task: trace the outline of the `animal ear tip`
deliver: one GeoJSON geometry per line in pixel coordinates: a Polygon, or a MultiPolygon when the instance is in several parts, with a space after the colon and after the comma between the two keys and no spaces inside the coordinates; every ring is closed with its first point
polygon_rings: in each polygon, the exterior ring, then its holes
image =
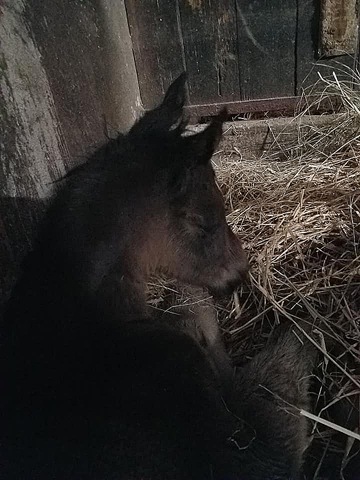
{"type": "Polygon", "coordinates": [[[165,96],[165,98],[167,98],[172,95],[175,94],[179,95],[183,97],[185,96],[185,86],[187,79],[187,75],[185,71],[183,71],[170,85],[165,96]]]}
{"type": "Polygon", "coordinates": [[[226,107],[223,107],[216,116],[214,116],[210,123],[208,127],[210,131],[216,132],[217,136],[221,137],[223,125],[224,123],[228,118],[228,111],[226,107]]]}
{"type": "Polygon", "coordinates": [[[184,71],[178,75],[172,83],[172,84],[170,85],[175,86],[179,89],[184,89],[187,79],[187,73],[184,71]]]}
{"type": "Polygon", "coordinates": [[[176,81],[179,81],[179,83],[184,84],[186,83],[187,79],[187,75],[186,71],[183,71],[178,77],[176,81]]]}
{"type": "Polygon", "coordinates": [[[187,79],[187,75],[185,71],[184,70],[177,78],[172,85],[176,85],[178,91],[179,99],[181,99],[181,103],[183,106],[186,100],[186,91],[185,87],[187,79]]]}
{"type": "Polygon", "coordinates": [[[229,115],[228,110],[226,106],[225,106],[223,107],[222,107],[218,114],[216,118],[221,122],[223,123],[224,122],[228,119],[229,115]]]}

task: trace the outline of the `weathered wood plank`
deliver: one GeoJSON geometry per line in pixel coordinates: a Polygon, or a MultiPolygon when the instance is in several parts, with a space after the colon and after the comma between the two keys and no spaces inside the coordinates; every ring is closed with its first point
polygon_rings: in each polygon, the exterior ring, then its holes
{"type": "Polygon", "coordinates": [[[342,68],[340,64],[350,67],[354,67],[355,60],[352,56],[346,55],[339,56],[334,59],[324,58],[320,58],[319,48],[320,2],[317,0],[300,0],[298,7],[298,20],[297,31],[296,54],[296,92],[299,96],[303,89],[309,87],[319,80],[318,71],[323,76],[328,76],[332,74],[332,70],[337,71],[342,68]]]}
{"type": "Polygon", "coordinates": [[[145,109],[153,108],[162,98],[167,88],[173,79],[185,69],[183,55],[180,32],[178,22],[178,14],[175,1],[171,2],[167,0],[147,0],[143,3],[136,0],[126,0],[126,6],[135,59],[142,102],[145,109]]]}
{"type": "Polygon", "coordinates": [[[80,0],[27,0],[22,16],[41,55],[41,61],[47,76],[53,96],[65,141],[72,155],[69,159],[71,167],[83,162],[82,156],[87,154],[90,146],[104,138],[103,134],[104,114],[103,96],[104,86],[103,80],[104,76],[102,57],[102,52],[99,48],[99,40],[98,13],[96,9],[97,2],[84,2],[80,0]]]}
{"type": "Polygon", "coordinates": [[[99,43],[104,69],[104,91],[99,90],[99,94],[104,96],[106,120],[110,133],[114,129],[123,132],[128,130],[142,111],[141,101],[138,81],[129,28],[125,5],[125,0],[99,0],[99,43]]]}
{"type": "Polygon", "coordinates": [[[292,96],[293,97],[284,97],[269,99],[252,100],[217,103],[212,103],[186,106],[186,109],[190,116],[190,120],[195,123],[203,117],[210,117],[216,115],[224,108],[226,108],[228,115],[234,115],[252,113],[276,112],[279,114],[293,115],[299,102],[300,98],[292,96]]]}
{"type": "MultiPolygon", "coordinates": [[[[216,115],[225,107],[229,115],[249,114],[265,114],[269,113],[273,116],[277,116],[286,115],[287,117],[295,115],[298,111],[308,106],[310,102],[314,102],[320,97],[310,95],[305,98],[298,96],[294,96],[266,99],[217,103],[213,103],[187,106],[186,109],[190,116],[190,121],[193,123],[199,122],[202,117],[210,117],[216,115]]],[[[331,100],[324,98],[320,105],[317,104],[309,110],[311,114],[332,113],[339,107],[339,103],[333,98],[331,100]]]]}
{"type": "MultiPolygon", "coordinates": [[[[265,154],[274,142],[275,137],[279,145],[283,146],[297,143],[300,127],[304,133],[307,127],[314,129],[332,125],[337,118],[337,114],[331,115],[312,115],[295,118],[277,118],[262,120],[257,120],[226,122],[224,125],[224,134],[218,149],[224,160],[231,155],[248,159],[256,159],[265,154]]],[[[195,133],[200,131],[205,127],[203,126],[193,126],[191,130],[195,133]]],[[[216,154],[214,160],[216,164],[216,154]]]]}
{"type": "Polygon", "coordinates": [[[325,56],[334,56],[346,54],[354,55],[357,49],[358,33],[358,0],[322,0],[321,7],[320,38],[320,44],[321,54],[325,56]]]}
{"type": "Polygon", "coordinates": [[[215,1],[209,0],[179,0],[179,7],[186,65],[187,71],[189,76],[188,80],[190,103],[223,102],[239,99],[239,72],[236,33],[236,14],[234,0],[215,1]]]}
{"type": "Polygon", "coordinates": [[[136,116],[138,93],[135,67],[131,67],[132,52],[129,38],[121,37],[122,46],[118,48],[118,32],[114,24],[126,35],[127,23],[124,0],[99,0],[87,2],[80,0],[1,0],[0,5],[0,260],[0,302],[8,294],[16,274],[18,264],[31,246],[35,228],[44,208],[44,201],[58,184],[53,183],[71,167],[82,163],[86,154],[104,140],[104,117],[116,127],[128,128],[136,116]],[[123,102],[120,94],[128,95],[123,102]],[[117,62],[113,61],[115,56],[119,58],[117,62]],[[114,99],[116,92],[120,98],[114,99]]]}
{"type": "Polygon", "coordinates": [[[241,99],[254,99],[295,95],[295,52],[296,38],[297,0],[258,0],[246,1],[236,0],[237,9],[238,43],[240,70],[241,99]]]}

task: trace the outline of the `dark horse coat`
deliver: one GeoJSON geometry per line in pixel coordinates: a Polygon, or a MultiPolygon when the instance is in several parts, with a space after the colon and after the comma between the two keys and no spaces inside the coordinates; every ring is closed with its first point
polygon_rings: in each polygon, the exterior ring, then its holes
{"type": "MultiPolygon", "coordinates": [[[[296,413],[287,411],[289,403],[298,407],[307,404],[307,376],[311,367],[312,355],[290,331],[279,331],[267,348],[246,367],[236,372],[229,387],[223,380],[224,354],[220,363],[211,350],[211,341],[200,342],[178,323],[150,317],[145,300],[145,285],[148,274],[160,267],[183,281],[219,292],[229,291],[240,282],[248,267],[241,245],[226,223],[222,196],[216,184],[210,160],[220,140],[224,113],[214,119],[200,134],[184,136],[185,121],[183,115],[185,75],[181,75],[172,85],[160,106],[144,115],[126,135],[110,141],[90,158],[87,163],[70,173],[49,208],[33,251],[24,262],[22,275],[7,306],[1,336],[2,413],[1,454],[3,478],[29,480],[69,479],[120,480],[281,479],[295,478],[300,467],[306,427],[296,413]]],[[[195,325],[202,325],[204,338],[211,337],[201,312],[191,313],[195,325]]]]}

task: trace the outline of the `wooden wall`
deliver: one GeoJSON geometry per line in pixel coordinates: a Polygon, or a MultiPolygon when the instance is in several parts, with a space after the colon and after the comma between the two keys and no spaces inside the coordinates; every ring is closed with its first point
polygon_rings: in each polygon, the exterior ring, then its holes
{"type": "Polygon", "coordinates": [[[126,17],[124,2],[115,0],[86,1],[82,0],[5,0],[0,3],[0,256],[0,298],[5,299],[15,278],[19,262],[32,244],[33,233],[43,212],[45,203],[51,192],[57,186],[54,182],[69,169],[83,162],[86,154],[104,140],[104,121],[108,122],[114,129],[125,130],[133,123],[141,106],[126,17]]]}
{"type": "MultiPolygon", "coordinates": [[[[142,2],[135,0],[126,0],[126,4],[142,100],[145,108],[151,108],[163,94],[170,81],[184,69],[188,72],[190,105],[219,104],[249,100],[255,101],[274,98],[291,97],[301,94],[302,87],[309,85],[318,79],[317,71],[331,73],[328,68],[313,65],[319,60],[321,12],[321,0],[315,0],[149,0],[142,2]]],[[[347,55],[339,55],[335,60],[352,66],[355,60],[347,55]]],[[[243,104],[236,107],[242,111],[251,111],[251,105],[243,104]]],[[[333,59],[321,58],[321,64],[334,65],[333,59]]],[[[266,110],[266,102],[260,102],[258,109],[266,110]]],[[[209,108],[210,113],[216,110],[209,108]]]]}
{"type": "MultiPolygon", "coordinates": [[[[321,0],[18,0],[0,0],[0,300],[6,297],[14,280],[20,260],[31,246],[34,232],[51,191],[57,187],[56,180],[70,168],[82,162],[89,151],[104,140],[105,122],[110,131],[128,129],[143,107],[150,108],[159,101],[172,79],[185,69],[188,73],[190,111],[201,116],[212,115],[224,102],[232,106],[231,113],[249,112],[293,104],[303,85],[312,83],[317,77],[318,66],[309,73],[318,56],[321,0]]],[[[350,65],[354,60],[348,56],[339,56],[335,59],[350,65]]],[[[322,2],[331,10],[332,0],[322,2]]],[[[348,0],[354,9],[357,0],[348,0]]],[[[333,59],[325,59],[323,63],[332,64],[333,59]]]]}

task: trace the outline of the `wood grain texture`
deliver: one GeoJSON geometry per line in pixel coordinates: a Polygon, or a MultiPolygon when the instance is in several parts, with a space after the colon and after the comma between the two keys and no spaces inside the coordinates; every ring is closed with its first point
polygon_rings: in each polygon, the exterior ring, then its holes
{"type": "Polygon", "coordinates": [[[321,54],[325,56],[334,56],[346,54],[352,55],[356,54],[358,37],[358,0],[322,0],[321,5],[320,42],[320,46],[321,54]]]}
{"type": "Polygon", "coordinates": [[[241,99],[254,99],[295,95],[295,56],[296,40],[297,6],[296,0],[252,0],[248,1],[236,0],[237,10],[237,15],[240,74],[241,99]]]}
{"type": "Polygon", "coordinates": [[[0,242],[0,303],[8,293],[16,275],[18,265],[27,251],[31,248],[34,232],[44,210],[44,205],[59,178],[70,168],[83,163],[87,154],[93,151],[94,147],[104,141],[104,118],[126,129],[132,124],[137,112],[138,89],[135,68],[132,75],[126,76],[131,70],[132,53],[129,38],[125,39],[127,23],[123,1],[108,1],[105,6],[102,0],[91,1],[73,0],[3,0],[0,4],[0,242]],[[122,44],[119,51],[113,22],[124,21],[122,44]],[[121,92],[126,92],[126,102],[121,100],[121,92]],[[117,62],[113,61],[115,54],[121,59],[117,62]],[[111,101],[117,92],[120,98],[111,101]],[[109,36],[115,37],[111,43],[109,36]]]}
{"type": "Polygon", "coordinates": [[[126,0],[126,7],[140,89],[142,103],[145,109],[153,108],[162,98],[167,88],[173,79],[185,70],[181,38],[178,22],[178,14],[175,1],[163,0],[147,0],[143,3],[136,0],[126,0]]]}
{"type": "MultiPolygon", "coordinates": [[[[333,115],[313,116],[311,115],[298,118],[278,118],[262,120],[256,120],[229,122],[225,123],[224,128],[224,135],[218,149],[222,154],[222,161],[230,158],[239,157],[239,151],[242,158],[255,160],[266,154],[270,147],[274,147],[274,142],[283,146],[292,145],[297,141],[300,127],[303,131],[308,128],[312,129],[330,125],[338,119],[334,113],[333,115]]],[[[195,132],[198,129],[194,128],[195,132]]]]}
{"type": "Polygon", "coordinates": [[[189,89],[190,103],[224,102],[238,99],[240,94],[239,85],[239,73],[236,16],[236,12],[234,0],[213,1],[209,0],[179,0],[179,7],[186,66],[189,77],[188,83],[189,89]]]}
{"type": "Polygon", "coordinates": [[[298,19],[296,49],[296,94],[301,95],[303,89],[312,85],[319,80],[319,73],[323,76],[327,76],[332,75],[332,70],[339,71],[342,64],[352,68],[355,66],[355,58],[348,55],[342,55],[332,59],[321,56],[319,52],[320,38],[320,33],[319,29],[320,23],[320,0],[298,0],[298,19]]]}
{"type": "Polygon", "coordinates": [[[104,91],[99,84],[97,96],[104,96],[104,108],[109,134],[114,130],[123,132],[128,131],[142,111],[141,101],[136,69],[125,5],[125,0],[98,0],[99,5],[98,32],[99,44],[104,73],[104,91]]]}
{"type": "Polygon", "coordinates": [[[319,80],[318,72],[331,75],[333,69],[339,68],[336,62],[353,67],[355,62],[350,56],[342,55],[335,59],[319,58],[321,0],[224,0],[216,2],[212,0],[150,0],[144,3],[133,0],[125,0],[127,9],[143,103],[147,110],[160,101],[165,90],[175,76],[184,68],[188,73],[189,105],[221,105],[231,102],[289,97],[301,95],[302,89],[319,80]]]}
{"type": "Polygon", "coordinates": [[[103,138],[104,122],[103,117],[104,113],[103,97],[105,72],[103,67],[102,52],[99,46],[99,17],[97,7],[97,2],[90,2],[78,0],[27,0],[23,18],[41,55],[41,61],[47,76],[61,124],[65,142],[71,154],[69,166],[75,166],[83,161],[82,157],[88,153],[90,146],[95,144],[103,138]]]}

